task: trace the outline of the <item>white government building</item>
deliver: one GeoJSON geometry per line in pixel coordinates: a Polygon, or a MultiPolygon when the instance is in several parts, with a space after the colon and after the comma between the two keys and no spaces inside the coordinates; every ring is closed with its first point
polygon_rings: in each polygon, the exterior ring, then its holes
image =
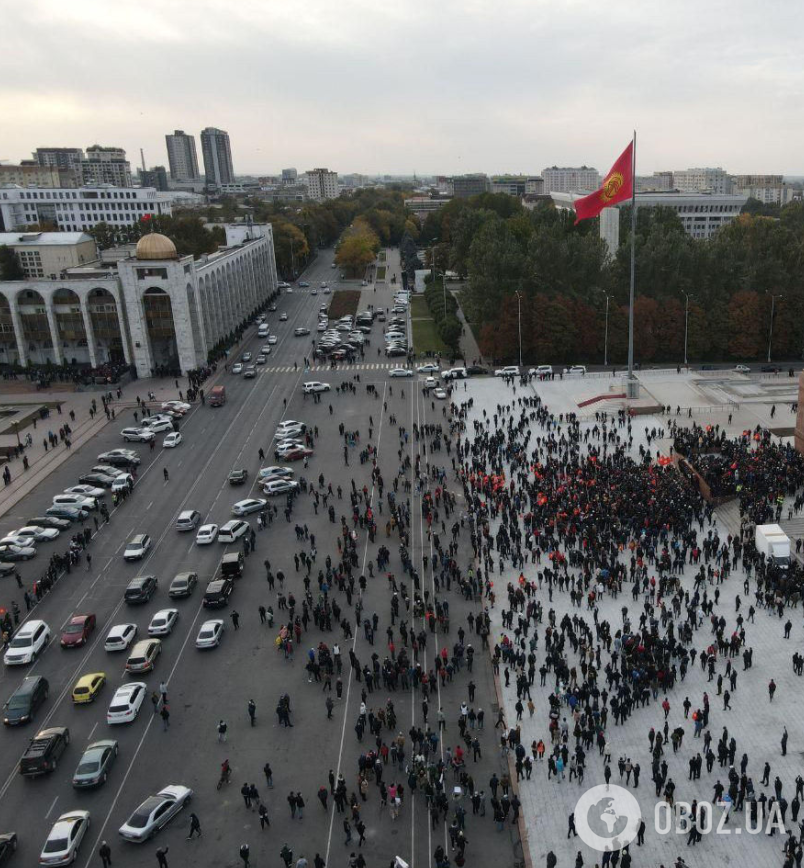
{"type": "MultiPolygon", "coordinates": [[[[668,207],[677,214],[687,234],[696,239],[705,239],[711,237],[720,228],[738,217],[748,198],[746,195],[721,195],[705,193],[653,192],[636,192],[637,207],[668,207]]],[[[620,229],[619,206],[603,209],[600,215],[600,236],[605,240],[612,255],[616,254],[620,241],[620,229]]],[[[589,193],[581,191],[569,193],[550,193],[556,208],[574,210],[574,201],[589,193]]]]}
{"type": "Polygon", "coordinates": [[[100,366],[108,362],[134,364],[139,377],[150,377],[159,365],[186,372],[206,364],[209,351],[244,321],[248,320],[278,287],[271,225],[225,224],[226,245],[203,257],[179,256],[172,241],[157,232],[141,237],[134,253],[109,266],[97,261],[65,270],[58,278],[0,282],[0,363],[42,365],[48,362],[100,366]]]}

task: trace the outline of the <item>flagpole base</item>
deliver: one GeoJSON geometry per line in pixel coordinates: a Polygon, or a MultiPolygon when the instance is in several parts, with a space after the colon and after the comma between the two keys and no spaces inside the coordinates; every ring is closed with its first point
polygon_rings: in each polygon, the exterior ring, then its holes
{"type": "Polygon", "coordinates": [[[636,377],[627,377],[625,381],[625,392],[627,399],[638,399],[640,395],[640,384],[636,377]]]}

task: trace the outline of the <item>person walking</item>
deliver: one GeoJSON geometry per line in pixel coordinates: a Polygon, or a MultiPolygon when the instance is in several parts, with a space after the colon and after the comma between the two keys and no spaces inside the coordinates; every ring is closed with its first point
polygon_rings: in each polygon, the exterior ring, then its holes
{"type": "Polygon", "coordinates": [[[167,705],[163,705],[160,713],[163,723],[163,731],[167,731],[169,728],[169,723],[170,713],[167,705]]]}
{"type": "Polygon", "coordinates": [[[98,853],[102,861],[103,868],[109,868],[112,864],[111,853],[111,849],[105,840],[101,842],[101,844],[98,853]]]}
{"type": "Polygon", "coordinates": [[[786,756],[787,752],[788,732],[785,726],[781,740],[781,748],[782,756],[786,756]]]}
{"type": "Polygon", "coordinates": [[[193,838],[196,832],[200,838],[202,833],[199,819],[195,813],[190,813],[190,826],[189,833],[187,837],[187,841],[193,838]]]}
{"type": "Polygon", "coordinates": [[[250,699],[248,703],[248,714],[250,719],[251,727],[255,726],[256,712],[256,705],[253,699],[250,699]]]}
{"type": "Polygon", "coordinates": [[[290,868],[291,864],[293,860],[293,851],[289,848],[287,843],[285,843],[280,851],[280,856],[285,864],[286,868],[290,868]]]}
{"type": "Polygon", "coordinates": [[[230,617],[232,621],[233,625],[235,631],[239,630],[239,613],[235,610],[230,613],[230,617]]]}
{"type": "Polygon", "coordinates": [[[261,828],[261,830],[264,830],[266,826],[270,826],[267,808],[264,803],[260,803],[259,812],[258,811],[261,828]]]}
{"type": "Polygon", "coordinates": [[[248,844],[245,843],[240,846],[239,851],[239,855],[243,862],[244,868],[249,868],[250,849],[248,844]]]}
{"type": "Polygon", "coordinates": [[[167,854],[170,847],[158,848],[156,852],[156,857],[158,862],[159,868],[169,868],[167,858],[167,854]]]}
{"type": "Polygon", "coordinates": [[[219,743],[226,743],[227,725],[224,720],[220,719],[217,729],[218,735],[218,739],[219,743]]]}

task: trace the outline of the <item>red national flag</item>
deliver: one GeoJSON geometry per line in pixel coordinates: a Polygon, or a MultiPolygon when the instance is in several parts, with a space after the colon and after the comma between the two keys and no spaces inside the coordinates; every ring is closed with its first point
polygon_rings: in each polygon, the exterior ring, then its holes
{"type": "Polygon", "coordinates": [[[633,145],[633,140],[615,163],[605,178],[601,187],[595,192],[575,201],[576,224],[582,220],[598,216],[603,209],[632,197],[634,180],[632,163],[633,145]]]}
{"type": "Polygon", "coordinates": [[[146,222],[152,219],[150,214],[145,214],[140,218],[141,222],[146,222]]]}

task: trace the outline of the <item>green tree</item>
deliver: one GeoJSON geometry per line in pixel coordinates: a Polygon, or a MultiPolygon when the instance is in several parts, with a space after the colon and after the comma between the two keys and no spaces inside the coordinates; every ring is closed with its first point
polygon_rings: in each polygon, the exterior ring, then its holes
{"type": "Polygon", "coordinates": [[[16,252],[10,247],[6,245],[0,245],[0,280],[7,281],[24,279],[25,275],[16,252]]]}

